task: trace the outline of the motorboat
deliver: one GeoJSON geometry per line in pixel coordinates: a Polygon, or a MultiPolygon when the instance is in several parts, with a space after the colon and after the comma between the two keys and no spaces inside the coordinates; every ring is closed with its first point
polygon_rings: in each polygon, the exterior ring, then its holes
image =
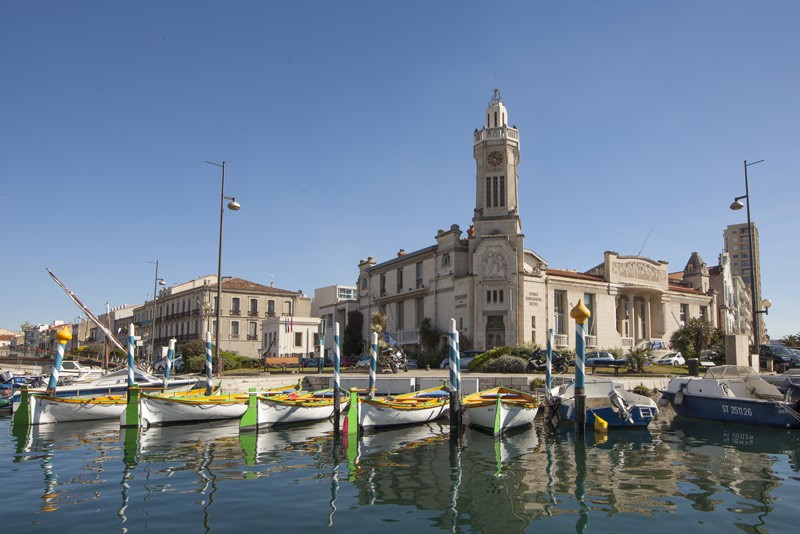
{"type": "Polygon", "coordinates": [[[666,390],[662,391],[661,403],[671,405],[678,416],[690,418],[775,428],[800,428],[800,385],[790,384],[784,393],[760,376],[756,370],[748,366],[725,365],[707,369],[703,377],[676,377],[671,379],[666,390]]]}
{"type": "MultiPolygon", "coordinates": [[[[585,425],[590,426],[595,426],[598,417],[607,423],[609,428],[646,428],[658,414],[659,410],[655,402],[647,396],[641,395],[625,390],[623,383],[605,379],[591,379],[585,381],[585,425]]],[[[575,395],[575,382],[569,383],[557,386],[551,390],[552,407],[562,421],[576,422],[575,395]]]]}
{"type": "MultiPolygon", "coordinates": [[[[76,384],[59,386],[53,396],[61,398],[66,397],[80,397],[107,396],[125,393],[128,387],[128,371],[126,367],[106,374],[92,380],[76,384]]],[[[186,391],[196,388],[204,387],[205,378],[200,379],[193,377],[176,377],[166,380],[146,372],[136,366],[134,370],[134,381],[143,391],[158,392],[169,392],[186,391]]],[[[16,389],[13,394],[13,411],[17,410],[20,400],[20,390],[16,389]]],[[[28,388],[29,393],[36,394],[46,394],[46,387],[28,388]]]]}

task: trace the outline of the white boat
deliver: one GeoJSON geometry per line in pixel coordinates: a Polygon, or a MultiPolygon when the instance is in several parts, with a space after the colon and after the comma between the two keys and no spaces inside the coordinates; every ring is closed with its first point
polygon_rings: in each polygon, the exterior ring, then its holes
{"type": "Polygon", "coordinates": [[[64,382],[73,384],[78,383],[89,382],[103,377],[106,373],[101,367],[84,365],[77,361],[73,360],[64,360],[61,364],[59,376],[64,382]]]}
{"type": "MultiPolygon", "coordinates": [[[[65,422],[119,419],[124,412],[128,401],[128,394],[116,395],[103,395],[72,397],[61,397],[38,393],[31,393],[23,389],[19,407],[13,415],[13,426],[38,425],[65,422]]],[[[181,392],[174,392],[173,395],[198,395],[205,390],[198,389],[181,392]]]]}
{"type": "MultiPolygon", "coordinates": [[[[106,374],[90,381],[58,387],[55,396],[60,398],[65,397],[79,397],[108,396],[125,393],[128,388],[128,369],[121,369],[106,374]]],[[[141,391],[156,392],[176,392],[189,390],[202,387],[205,383],[205,379],[200,379],[188,377],[182,377],[172,378],[168,381],[141,370],[137,366],[134,370],[134,380],[139,387],[141,391]]],[[[15,390],[13,397],[13,411],[17,411],[20,400],[21,390],[15,390]]],[[[32,394],[46,394],[46,388],[42,387],[27,390],[32,394]]]]}
{"type": "MultiPolygon", "coordinates": [[[[126,397],[121,395],[86,397],[55,397],[44,394],[37,394],[27,395],[23,394],[23,403],[27,400],[28,404],[29,424],[36,425],[65,422],[103,420],[116,419],[124,412],[126,404],[126,397]]],[[[20,413],[18,409],[15,413],[15,425],[20,413]]],[[[24,406],[20,405],[20,410],[25,410],[24,406]]]]}
{"type": "MultiPolygon", "coordinates": [[[[202,422],[229,419],[235,419],[241,417],[247,409],[247,394],[210,395],[174,397],[155,394],[143,393],[139,399],[139,425],[145,427],[175,423],[202,422]]],[[[125,413],[120,413],[120,421],[122,426],[126,425],[125,413]]]]}
{"type": "Polygon", "coordinates": [[[662,391],[662,403],[670,403],[679,416],[691,418],[766,427],[800,429],[800,385],[788,385],[786,391],[782,395],[776,386],[766,381],[752,367],[727,365],[709,368],[702,377],[676,377],[671,379],[666,390],[662,391]]]}
{"type": "MultiPolygon", "coordinates": [[[[241,420],[240,425],[242,429],[257,428],[267,428],[277,424],[283,424],[318,421],[330,418],[334,414],[335,406],[331,388],[319,391],[309,392],[281,393],[273,391],[265,393],[252,393],[248,412],[241,420]]],[[[347,398],[343,396],[340,400],[341,409],[347,408],[347,398]]]]}
{"type": "Polygon", "coordinates": [[[358,397],[356,392],[351,390],[350,405],[345,422],[345,434],[350,429],[350,425],[355,423],[362,428],[372,428],[418,424],[433,421],[447,414],[449,407],[449,391],[442,386],[394,396],[370,398],[366,397],[358,397]]]}
{"type": "MultiPolygon", "coordinates": [[[[609,428],[645,428],[659,413],[658,407],[654,401],[648,397],[625,390],[623,383],[601,379],[585,380],[585,407],[586,413],[585,422],[586,426],[594,426],[596,422],[596,416],[605,421],[609,428]]],[[[575,400],[575,386],[574,382],[555,387],[551,390],[553,403],[553,408],[557,413],[559,418],[574,423],[576,419],[575,400]]]]}
{"type": "Polygon", "coordinates": [[[501,386],[477,392],[466,396],[462,401],[462,406],[469,424],[488,429],[496,436],[506,430],[529,425],[533,422],[538,412],[539,400],[532,394],[501,386]]]}
{"type": "MultiPolygon", "coordinates": [[[[120,426],[136,426],[147,427],[159,425],[196,422],[204,422],[240,418],[248,408],[248,393],[179,395],[148,393],[144,392],[130,397],[130,405],[120,417],[120,426]]],[[[300,383],[279,387],[271,391],[275,394],[287,394],[298,390],[300,383]]]]}

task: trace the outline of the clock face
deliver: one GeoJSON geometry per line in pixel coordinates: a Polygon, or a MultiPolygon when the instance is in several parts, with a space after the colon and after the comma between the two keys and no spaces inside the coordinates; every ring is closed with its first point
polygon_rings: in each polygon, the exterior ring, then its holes
{"type": "Polygon", "coordinates": [[[493,167],[496,167],[502,164],[504,157],[502,152],[498,151],[493,151],[488,154],[487,160],[489,165],[493,167]]]}

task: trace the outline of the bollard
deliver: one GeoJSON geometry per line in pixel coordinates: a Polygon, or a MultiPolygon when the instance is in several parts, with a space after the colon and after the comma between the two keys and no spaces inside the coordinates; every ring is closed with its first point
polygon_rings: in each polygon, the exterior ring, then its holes
{"type": "Polygon", "coordinates": [[[591,315],[590,311],[586,308],[581,299],[577,303],[570,313],[570,317],[574,319],[576,323],[576,353],[575,394],[576,430],[578,436],[583,436],[585,432],[586,417],[585,394],[585,333],[584,326],[586,321],[591,315]]]}

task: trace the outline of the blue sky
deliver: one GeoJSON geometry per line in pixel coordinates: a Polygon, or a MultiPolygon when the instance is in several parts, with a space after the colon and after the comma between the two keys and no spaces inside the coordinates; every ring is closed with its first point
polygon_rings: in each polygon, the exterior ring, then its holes
{"type": "Polygon", "coordinates": [[[5,246],[0,269],[0,327],[15,329],[23,322],[72,321],[79,311],[45,273],[48,266],[93,309],[141,302],[152,295],[155,259],[168,285],[217,272],[220,170],[203,161],[226,162],[226,193],[237,197],[243,209],[225,215],[223,274],[313,294],[314,287],[356,283],[358,260],[372,255],[379,261],[434,244],[435,231],[457,223],[466,231],[474,208],[473,130],[480,127],[493,87],[499,87],[512,122],[521,134],[520,205],[526,244],[556,268],[586,270],[601,262],[605,249],[670,261],[670,271],[681,271],[694,250],[716,265],[726,225],[745,222],[745,213],[727,209],[735,196],[744,194],[743,160],[766,160],[749,168],[752,217],[760,231],[763,294],[774,302],[766,323],[773,338],[800,332],[790,304],[800,300],[795,273],[800,142],[800,40],[797,36],[800,3],[792,1],[573,1],[567,2],[379,1],[213,2],[1,1],[0,6],[0,63],[2,70],[0,225],[5,246]]]}

